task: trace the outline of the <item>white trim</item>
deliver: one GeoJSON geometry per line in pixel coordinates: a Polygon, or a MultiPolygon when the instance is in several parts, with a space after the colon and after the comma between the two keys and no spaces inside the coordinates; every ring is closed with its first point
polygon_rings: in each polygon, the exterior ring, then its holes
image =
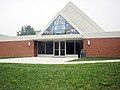
{"type": "Polygon", "coordinates": [[[37,36],[34,40],[44,41],[45,40],[50,40],[48,41],[53,40],[51,41],[56,40],[58,41],[59,40],[69,40],[74,39],[72,40],[76,39],[74,40],[79,39],[77,40],[84,39],[82,38],[84,37],[79,34],[70,34],[66,35],[43,35],[37,38],[37,36]]]}
{"type": "Polygon", "coordinates": [[[72,34],[58,35],[46,35],[40,36],[36,35],[24,36],[16,36],[8,38],[3,38],[5,39],[1,38],[3,39],[0,38],[0,42],[16,41],[28,41],[32,40],[41,41],[47,41],[62,40],[82,40],[88,38],[120,38],[120,31],[112,31],[110,32],[101,32],[87,33],[83,33],[84,36],[82,36],[79,34],[72,34]]]}
{"type": "Polygon", "coordinates": [[[67,55],[64,57],[73,57],[77,58],[79,56],[77,55],[67,55]]]}
{"type": "Polygon", "coordinates": [[[76,39],[80,39],[78,40],[83,39],[83,38],[84,37],[79,34],[66,34],[64,35],[41,35],[43,36],[36,35],[22,36],[16,36],[9,38],[3,38],[5,39],[1,38],[3,39],[0,38],[0,42],[14,41],[30,41],[31,40],[42,41],[47,40],[45,41],[49,41],[53,40],[51,41],[56,40],[63,40],[76,39]]]}
{"type": "Polygon", "coordinates": [[[54,55],[52,54],[37,54],[38,57],[54,57],[54,55]]]}
{"type": "Polygon", "coordinates": [[[89,38],[120,38],[120,31],[115,31],[117,32],[98,32],[94,33],[96,32],[92,33],[84,33],[84,39],[89,38]]]}
{"type": "Polygon", "coordinates": [[[62,56],[58,57],[60,56],[48,55],[44,55],[38,54],[37,57],[48,57],[59,58],[57,57],[62,58],[69,58],[73,57],[77,58],[79,56],[77,55],[68,55],[62,56]]]}
{"type": "Polygon", "coordinates": [[[70,20],[69,21],[69,17],[68,19],[61,11],[60,15],[72,26],[79,32],[81,36],[83,36],[83,32],[70,20]]]}
{"type": "Polygon", "coordinates": [[[40,33],[40,35],[42,35],[46,29],[50,26],[53,21],[59,16],[60,12],[59,12],[54,16],[55,17],[50,20],[50,21],[40,33]]]}

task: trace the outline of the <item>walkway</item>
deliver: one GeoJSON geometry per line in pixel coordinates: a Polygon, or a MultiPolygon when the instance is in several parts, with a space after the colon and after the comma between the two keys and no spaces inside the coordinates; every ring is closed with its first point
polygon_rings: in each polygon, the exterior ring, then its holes
{"type": "Polygon", "coordinates": [[[93,63],[98,63],[113,62],[120,62],[120,59],[114,60],[103,60],[99,61],[101,60],[97,61],[81,61],[67,62],[68,61],[75,59],[77,58],[56,58],[46,57],[48,58],[44,57],[28,57],[26,58],[12,58],[4,59],[0,59],[0,63],[17,63],[32,64],[78,64],[93,63]]]}

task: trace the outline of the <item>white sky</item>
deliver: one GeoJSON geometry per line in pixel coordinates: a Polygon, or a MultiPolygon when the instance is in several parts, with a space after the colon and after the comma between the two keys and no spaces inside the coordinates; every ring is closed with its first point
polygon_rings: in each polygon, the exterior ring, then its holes
{"type": "MultiPolygon", "coordinates": [[[[15,36],[17,31],[21,30],[21,26],[31,25],[35,30],[39,30],[43,29],[54,16],[67,4],[70,0],[0,0],[0,34],[10,35],[15,36]]],[[[101,27],[106,31],[120,31],[120,0],[71,0],[74,4],[78,7],[91,18],[101,27]]]]}

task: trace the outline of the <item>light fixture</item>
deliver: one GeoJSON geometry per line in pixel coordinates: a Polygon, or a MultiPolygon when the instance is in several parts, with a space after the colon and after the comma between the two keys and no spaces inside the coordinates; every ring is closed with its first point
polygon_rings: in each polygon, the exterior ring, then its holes
{"type": "Polygon", "coordinates": [[[89,39],[88,41],[88,45],[89,47],[91,43],[89,39]]]}
{"type": "Polygon", "coordinates": [[[29,48],[31,45],[31,43],[29,41],[28,44],[29,48]]]}

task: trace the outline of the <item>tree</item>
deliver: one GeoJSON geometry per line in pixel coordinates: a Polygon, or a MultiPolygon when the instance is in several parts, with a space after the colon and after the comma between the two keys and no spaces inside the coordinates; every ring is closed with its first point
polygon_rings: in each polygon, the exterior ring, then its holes
{"type": "Polygon", "coordinates": [[[35,35],[35,31],[34,31],[33,27],[32,27],[29,25],[25,26],[22,26],[21,30],[17,32],[17,36],[32,35],[35,35]]]}

